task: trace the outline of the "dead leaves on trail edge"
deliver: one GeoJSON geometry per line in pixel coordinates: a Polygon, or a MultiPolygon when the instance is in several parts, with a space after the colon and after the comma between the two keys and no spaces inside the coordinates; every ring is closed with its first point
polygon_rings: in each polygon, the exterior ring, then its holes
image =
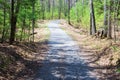
{"type": "MultiPolygon", "coordinates": [[[[97,72],[101,75],[103,75],[106,79],[106,77],[110,79],[110,80],[114,80],[118,79],[119,80],[120,78],[120,73],[117,72],[117,70],[120,71],[118,70],[120,66],[120,59],[119,61],[120,57],[120,41],[115,43],[114,42],[113,40],[103,39],[96,38],[92,36],[89,36],[85,31],[86,29],[81,28],[83,27],[79,27],[79,29],[75,28],[75,27],[68,24],[67,23],[65,20],[62,20],[60,25],[62,29],[64,29],[76,42],[77,40],[77,42],[80,47],[81,52],[85,53],[87,54],[83,54],[88,60],[88,64],[94,68],[96,68],[97,72]],[[68,27],[70,28],[67,28],[68,27]]],[[[80,56],[82,56],[81,54],[80,56]]]]}
{"type": "Polygon", "coordinates": [[[38,69],[41,65],[40,61],[44,60],[44,56],[45,56],[48,49],[47,43],[48,31],[45,30],[47,30],[46,27],[41,27],[41,26],[45,26],[46,25],[41,25],[45,23],[41,23],[41,24],[39,28],[35,29],[36,32],[37,30],[37,34],[35,36],[35,40],[34,44],[33,42],[17,42],[13,44],[15,45],[8,45],[7,43],[1,44],[0,45],[0,80],[26,80],[24,79],[29,78],[33,76],[34,76],[38,69]],[[37,36],[38,35],[40,36],[37,36]]]}
{"type": "Polygon", "coordinates": [[[19,44],[10,46],[8,45],[0,45],[0,80],[11,80],[15,79],[16,80],[20,80],[17,78],[24,78],[29,76],[29,77],[33,75],[38,68],[39,67],[41,66],[39,62],[40,61],[44,59],[45,51],[46,53],[47,49],[46,43],[21,43],[19,44]]]}

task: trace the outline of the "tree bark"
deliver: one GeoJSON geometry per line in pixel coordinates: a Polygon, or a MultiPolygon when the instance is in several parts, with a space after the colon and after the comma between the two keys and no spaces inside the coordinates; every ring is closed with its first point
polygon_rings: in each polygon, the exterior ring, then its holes
{"type": "Polygon", "coordinates": [[[17,6],[16,6],[16,9],[15,9],[15,1],[14,0],[11,0],[11,33],[10,33],[10,41],[9,41],[9,44],[13,44],[14,41],[15,41],[15,33],[16,33],[16,23],[17,23],[17,16],[19,12],[19,7],[20,7],[20,0],[17,0],[17,6]],[[14,11],[15,10],[15,11],[14,11]]]}
{"type": "Polygon", "coordinates": [[[107,24],[107,0],[104,0],[104,25],[106,28],[107,24]]]}
{"type": "Polygon", "coordinates": [[[54,7],[55,3],[54,0],[53,0],[52,5],[52,20],[54,16],[54,7]]]}
{"type": "Polygon", "coordinates": [[[68,0],[68,23],[71,24],[70,21],[70,2],[72,1],[68,0]]]}
{"type": "Polygon", "coordinates": [[[50,0],[48,0],[48,11],[49,13],[51,9],[51,5],[50,0]]]}
{"type": "Polygon", "coordinates": [[[34,33],[35,21],[35,2],[34,0],[32,7],[32,12],[33,16],[32,21],[32,29],[33,39],[33,43],[34,41],[34,33]]]}
{"type": "Polygon", "coordinates": [[[111,2],[112,4],[111,0],[110,0],[109,5],[108,18],[108,29],[107,34],[107,38],[110,39],[112,38],[112,32],[111,19],[111,2]]]}
{"type": "Polygon", "coordinates": [[[44,0],[42,0],[42,18],[44,21],[45,17],[45,7],[44,0]]]}
{"type": "Polygon", "coordinates": [[[59,12],[58,10],[59,14],[59,20],[61,17],[61,11],[62,7],[61,9],[62,5],[62,1],[60,0],[59,1],[59,12]]]}
{"type": "MultiPolygon", "coordinates": [[[[6,9],[5,4],[4,2],[4,7],[3,11],[4,15],[4,21],[2,34],[2,38],[1,43],[3,43],[5,38],[5,33],[6,21],[6,9]]],[[[6,1],[7,0],[5,0],[5,1],[6,1]]]]}
{"type": "Polygon", "coordinates": [[[93,0],[90,0],[90,35],[94,35],[96,32],[96,25],[95,18],[94,9],[93,0]]]}

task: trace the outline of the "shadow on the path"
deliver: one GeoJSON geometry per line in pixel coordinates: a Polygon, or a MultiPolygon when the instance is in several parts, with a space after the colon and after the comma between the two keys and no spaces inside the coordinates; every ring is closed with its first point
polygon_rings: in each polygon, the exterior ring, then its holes
{"type": "Polygon", "coordinates": [[[65,58],[61,57],[63,58],[56,58],[56,55],[55,57],[51,56],[54,57],[48,60],[43,60],[45,61],[41,62],[42,66],[39,69],[37,73],[33,79],[34,80],[118,80],[116,79],[120,80],[116,77],[118,77],[118,75],[112,74],[115,72],[102,72],[102,70],[110,69],[111,71],[112,67],[114,70],[114,67],[99,66],[95,67],[97,66],[92,67],[88,66],[88,64],[87,63],[83,63],[83,61],[79,61],[79,62],[75,60],[74,63],[70,61],[68,63],[65,59],[64,61],[65,58]],[[97,74],[95,71],[95,70],[99,70],[97,74]],[[92,76],[91,74],[92,71],[92,76]]]}
{"type": "Polygon", "coordinates": [[[88,67],[86,64],[82,64],[77,62],[78,63],[68,63],[64,61],[61,60],[60,62],[56,61],[50,61],[46,60],[43,65],[40,69],[35,77],[35,80],[96,80],[96,78],[93,78],[95,77],[88,75],[91,73],[88,73],[94,69],[88,67]]]}
{"type": "MultiPolygon", "coordinates": [[[[48,43],[51,44],[55,47],[51,47],[50,45],[51,48],[47,55],[45,60],[41,62],[42,66],[38,71],[35,77],[34,76],[34,80],[97,80],[95,76],[96,74],[93,73],[93,75],[89,75],[92,74],[89,72],[93,71],[93,68],[90,67],[86,64],[88,63],[83,62],[85,61],[79,58],[81,57],[76,54],[80,51],[76,48],[75,49],[75,45],[70,45],[72,46],[66,45],[64,47],[64,45],[60,47],[55,45],[57,41],[55,42],[51,41],[53,42],[48,43]]],[[[59,43],[58,44],[59,46],[59,43]]]]}

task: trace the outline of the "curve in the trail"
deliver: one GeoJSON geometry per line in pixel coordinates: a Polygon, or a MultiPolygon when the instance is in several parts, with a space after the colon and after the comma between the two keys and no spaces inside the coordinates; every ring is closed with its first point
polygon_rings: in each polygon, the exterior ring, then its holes
{"type": "Polygon", "coordinates": [[[82,54],[84,53],[80,53],[79,47],[75,44],[77,43],[59,27],[59,21],[53,21],[49,23],[48,28],[49,28],[51,33],[50,38],[48,42],[49,47],[49,51],[47,55],[45,60],[43,61],[43,65],[39,70],[37,75],[36,75],[34,80],[97,80],[97,79],[94,74],[93,76],[91,73],[92,69],[88,67],[88,66],[85,62],[78,54],[82,54]]]}

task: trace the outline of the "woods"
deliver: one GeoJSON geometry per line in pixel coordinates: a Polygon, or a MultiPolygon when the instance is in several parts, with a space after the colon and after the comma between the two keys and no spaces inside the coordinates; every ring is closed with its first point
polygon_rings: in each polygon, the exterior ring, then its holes
{"type": "MultiPolygon", "coordinates": [[[[57,23],[64,26],[65,27],[61,27],[66,30],[68,34],[73,35],[71,36],[74,40],[74,35],[76,38],[76,32],[77,34],[77,41],[80,42],[80,41],[83,43],[76,43],[79,45],[84,48],[82,44],[87,45],[89,44],[85,50],[86,51],[95,53],[95,57],[97,52],[98,53],[100,53],[97,58],[99,58],[99,56],[110,55],[107,57],[110,57],[109,61],[111,61],[109,66],[113,66],[112,61],[113,60],[115,61],[113,61],[115,68],[117,68],[116,72],[120,72],[120,50],[119,52],[120,42],[120,0],[0,0],[0,64],[3,63],[7,63],[3,61],[2,61],[4,57],[1,56],[3,53],[5,51],[13,53],[17,53],[18,54],[17,55],[21,57],[21,54],[18,53],[13,51],[11,50],[17,50],[21,49],[21,46],[26,48],[22,51],[27,51],[24,53],[30,53],[32,52],[36,54],[38,53],[42,53],[43,49],[45,48],[46,53],[47,51],[48,46],[48,42],[50,35],[49,31],[50,31],[47,27],[49,23],[55,23],[50,27],[53,27],[53,31],[59,29],[54,24],[57,23]],[[40,36],[38,38],[42,40],[40,41],[42,42],[37,41],[36,43],[36,36],[40,36]],[[7,44],[7,47],[3,46],[7,44]],[[84,36],[86,37],[80,37],[82,36],[80,35],[84,36]],[[51,21],[51,20],[55,20],[56,21],[51,21]],[[91,47],[95,47],[96,48],[91,48],[91,47]],[[43,24],[45,25],[40,25],[43,24]],[[93,44],[92,42],[93,39],[93,44]],[[111,54],[114,53],[116,54],[111,54]]],[[[62,38],[58,38],[60,41],[65,38],[63,36],[62,38]]],[[[58,45],[58,42],[55,43],[55,41],[53,42],[49,42],[54,44],[54,43],[58,45]]],[[[62,37],[60,36],[55,36],[56,40],[57,41],[57,37],[62,37]]],[[[67,43],[70,44],[69,40],[66,40],[67,43]]],[[[59,53],[63,49],[58,49],[60,50],[59,53]]],[[[10,56],[5,54],[4,54],[6,56],[10,56]]],[[[31,64],[33,60],[34,59],[31,60],[31,64]]],[[[95,63],[99,64],[98,62],[95,63]]],[[[0,70],[2,71],[1,67],[0,70]]]]}
{"type": "MultiPolygon", "coordinates": [[[[84,28],[85,28],[86,25],[86,30],[89,30],[90,34],[93,35],[97,32],[98,31],[99,32],[99,28],[102,27],[103,29],[103,31],[99,33],[101,34],[108,32],[107,33],[107,38],[115,38],[116,34],[115,36],[116,31],[113,32],[112,29],[113,29],[112,27],[115,23],[115,26],[118,26],[119,24],[119,11],[120,1],[118,0],[114,1],[108,0],[102,0],[104,1],[98,0],[100,1],[94,0],[85,1],[83,0],[63,0],[65,1],[59,0],[41,0],[29,1],[25,0],[21,1],[16,1],[12,0],[11,2],[7,1],[2,1],[2,0],[0,1],[1,5],[1,15],[5,15],[3,16],[1,16],[2,21],[1,22],[3,26],[1,26],[1,42],[4,42],[9,40],[10,45],[11,44],[15,41],[21,36],[21,39],[18,39],[21,41],[24,36],[24,39],[28,39],[25,37],[29,35],[32,33],[34,33],[35,21],[37,21],[37,19],[41,19],[45,20],[50,19],[67,19],[69,24],[72,24],[79,27],[79,25],[84,28]],[[28,35],[26,32],[26,31],[30,32],[28,35]],[[25,34],[23,36],[23,30],[25,34]],[[103,20],[103,26],[102,23],[101,23],[103,20]],[[21,35],[18,34],[22,33],[21,34],[21,35]],[[113,21],[115,20],[116,22],[113,21]],[[20,23],[22,22],[23,24],[20,23]],[[11,30],[8,29],[10,28],[11,30]],[[114,32],[114,37],[113,35],[114,32]],[[97,20],[96,18],[97,16],[97,20]],[[97,31],[95,30],[97,29],[97,31]],[[10,32],[10,36],[9,34],[10,32]],[[112,5],[113,4],[115,5],[112,5]]],[[[118,28],[118,27],[113,27],[117,29],[118,28]]],[[[33,34],[33,38],[34,40],[34,36],[33,34]]],[[[34,41],[33,39],[32,41],[34,41]]]]}

